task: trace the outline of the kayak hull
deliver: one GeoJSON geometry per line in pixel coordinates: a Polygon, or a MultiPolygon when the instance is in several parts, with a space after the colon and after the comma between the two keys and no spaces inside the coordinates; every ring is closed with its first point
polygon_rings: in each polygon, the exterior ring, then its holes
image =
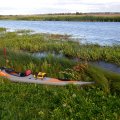
{"type": "Polygon", "coordinates": [[[21,77],[16,76],[9,74],[4,70],[1,70],[0,72],[0,76],[3,77],[7,78],[8,79],[13,82],[29,83],[41,84],[52,85],[58,85],[63,86],[69,84],[81,85],[94,84],[94,82],[87,82],[79,81],[75,81],[69,80],[71,81],[65,81],[54,78],[45,77],[42,79],[38,79],[34,78],[34,77],[31,73],[29,76],[21,77]]]}

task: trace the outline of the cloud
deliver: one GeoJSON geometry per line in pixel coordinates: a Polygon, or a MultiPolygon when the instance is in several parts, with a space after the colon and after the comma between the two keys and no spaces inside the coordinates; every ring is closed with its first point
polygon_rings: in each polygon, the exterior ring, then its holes
{"type": "Polygon", "coordinates": [[[49,13],[67,12],[77,12],[75,11],[82,12],[105,12],[103,11],[112,12],[120,12],[120,4],[119,0],[60,0],[62,1],[58,0],[0,0],[0,14],[32,14],[49,13]]]}

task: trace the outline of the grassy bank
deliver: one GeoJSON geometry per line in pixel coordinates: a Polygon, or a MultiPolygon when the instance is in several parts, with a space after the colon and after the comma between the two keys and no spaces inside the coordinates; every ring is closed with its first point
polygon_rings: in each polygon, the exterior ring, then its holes
{"type": "Polygon", "coordinates": [[[93,21],[108,22],[120,22],[120,14],[91,14],[87,13],[89,14],[64,14],[58,15],[60,14],[43,15],[14,15],[16,16],[12,15],[6,16],[3,15],[3,17],[1,14],[0,19],[3,20],[30,20],[45,21],[89,21],[93,22],[93,21]]]}
{"type": "Polygon", "coordinates": [[[31,84],[10,83],[9,81],[4,80],[0,78],[0,92],[3,92],[0,96],[0,118],[3,120],[9,119],[16,120],[21,120],[19,119],[26,120],[26,119],[33,120],[31,119],[38,120],[38,119],[45,120],[59,120],[63,119],[66,120],[71,119],[75,120],[77,119],[88,120],[86,119],[95,120],[95,119],[100,120],[107,119],[112,120],[116,120],[120,119],[120,99],[118,96],[109,94],[110,95],[106,95],[98,88],[94,88],[84,89],[84,90],[79,87],[73,86],[60,87],[52,86],[46,86],[31,84]]]}
{"type": "MultiPolygon", "coordinates": [[[[34,120],[40,119],[44,120],[49,119],[53,120],[54,119],[74,119],[72,120],[79,119],[89,119],[98,120],[103,119],[116,120],[120,119],[119,113],[120,105],[120,101],[119,95],[120,91],[119,87],[120,81],[120,75],[115,74],[96,68],[92,66],[88,66],[87,68],[83,68],[85,64],[72,63],[74,62],[66,59],[57,59],[50,56],[46,57],[48,58],[40,59],[32,57],[27,54],[18,51],[14,52],[7,52],[7,58],[11,62],[7,64],[8,68],[12,66],[16,71],[22,72],[27,69],[31,69],[33,71],[43,71],[47,73],[51,77],[64,77],[80,79],[86,81],[90,80],[96,82],[96,84],[91,86],[84,86],[80,87],[74,86],[69,85],[64,87],[51,86],[31,84],[19,83],[12,83],[6,79],[0,78],[0,93],[1,91],[0,100],[0,117],[2,120],[11,119],[13,120],[18,119],[31,119],[29,120],[36,119],[34,120]],[[65,73],[67,74],[61,74],[61,72],[65,73]]],[[[2,51],[0,51],[0,66],[6,65],[2,55],[2,51]]]]}
{"type": "Polygon", "coordinates": [[[25,71],[27,69],[31,69],[33,73],[40,71],[46,72],[49,77],[53,77],[57,78],[77,80],[88,81],[95,81],[95,85],[85,86],[76,86],[70,85],[63,87],[51,86],[31,84],[19,83],[11,83],[10,81],[0,77],[0,93],[1,91],[0,100],[0,119],[4,120],[9,119],[15,120],[20,119],[24,120],[28,119],[32,120],[33,119],[37,120],[38,119],[46,120],[48,119],[52,120],[67,119],[65,120],[72,119],[74,120],[79,119],[88,120],[86,119],[96,120],[94,119],[100,120],[107,119],[112,120],[116,120],[120,119],[120,75],[102,69],[91,65],[89,65],[87,61],[97,61],[102,60],[112,62],[120,66],[120,46],[112,46],[114,47],[106,46],[102,47],[98,45],[83,45],[76,41],[72,41],[69,36],[65,35],[34,34],[30,34],[31,31],[27,30],[21,30],[14,32],[6,32],[6,28],[0,28],[0,66],[5,66],[14,68],[16,71],[21,72],[25,71]],[[38,52],[44,52],[43,51],[50,52],[54,52],[58,54],[62,54],[68,58],[62,57],[58,58],[50,54],[47,56],[40,59],[31,55],[31,53],[38,52]],[[6,62],[3,50],[5,47],[7,51],[6,56],[7,62],[6,62]],[[68,59],[72,57],[75,58],[79,58],[79,61],[75,61],[68,59]]]}

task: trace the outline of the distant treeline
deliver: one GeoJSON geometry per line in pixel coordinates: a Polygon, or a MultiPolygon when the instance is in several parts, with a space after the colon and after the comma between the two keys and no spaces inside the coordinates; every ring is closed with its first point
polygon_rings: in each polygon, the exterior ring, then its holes
{"type": "Polygon", "coordinates": [[[10,20],[29,20],[34,21],[32,20],[41,21],[88,21],[95,22],[93,21],[108,22],[120,22],[120,13],[81,13],[77,12],[75,13],[67,13],[51,14],[47,14],[31,15],[0,15],[0,20],[7,20],[5,19],[10,20]]]}

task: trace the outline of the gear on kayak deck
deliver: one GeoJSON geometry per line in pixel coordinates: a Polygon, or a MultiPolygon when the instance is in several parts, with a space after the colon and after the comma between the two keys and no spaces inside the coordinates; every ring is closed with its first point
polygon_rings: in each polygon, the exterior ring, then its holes
{"type": "Polygon", "coordinates": [[[37,74],[37,72],[34,74],[34,78],[39,79],[44,79],[42,78],[46,77],[47,74],[43,72],[38,72],[37,74]]]}
{"type": "Polygon", "coordinates": [[[22,72],[17,72],[13,69],[4,67],[1,67],[0,70],[0,76],[8,79],[13,82],[29,83],[41,84],[48,85],[56,85],[63,86],[68,84],[83,85],[87,85],[96,83],[94,82],[86,82],[82,81],[68,80],[63,80],[55,78],[46,77],[46,73],[42,72],[37,73],[33,75],[31,71],[32,70],[25,70],[27,71],[20,73],[22,72]]]}

